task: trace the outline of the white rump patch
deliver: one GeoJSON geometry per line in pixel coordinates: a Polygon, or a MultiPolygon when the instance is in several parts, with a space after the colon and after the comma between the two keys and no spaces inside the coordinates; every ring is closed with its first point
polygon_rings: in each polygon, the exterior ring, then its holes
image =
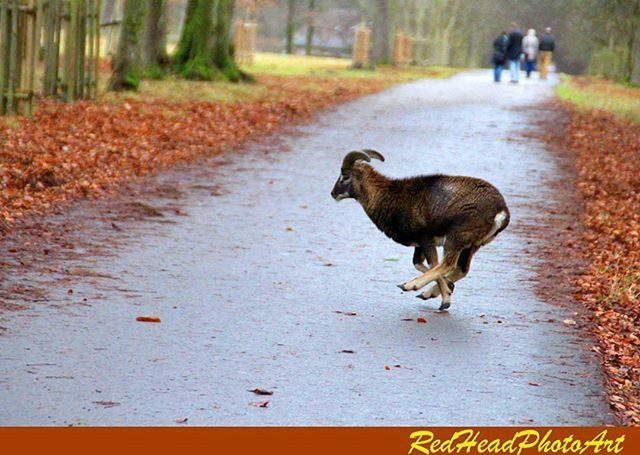
{"type": "Polygon", "coordinates": [[[485,245],[491,241],[495,236],[497,231],[503,227],[505,222],[507,218],[507,214],[505,211],[501,211],[495,216],[493,225],[489,233],[484,237],[480,243],[480,246],[485,245]]]}

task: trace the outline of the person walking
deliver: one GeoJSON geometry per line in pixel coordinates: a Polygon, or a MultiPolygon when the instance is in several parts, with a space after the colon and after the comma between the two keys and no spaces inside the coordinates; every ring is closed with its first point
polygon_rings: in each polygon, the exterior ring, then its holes
{"type": "Polygon", "coordinates": [[[529,29],[527,34],[524,38],[522,42],[522,46],[525,57],[525,65],[526,77],[530,78],[531,74],[535,69],[537,61],[539,49],[539,41],[537,37],[534,29],[529,29]]]}
{"type": "Polygon", "coordinates": [[[506,61],[506,53],[508,42],[508,36],[506,31],[504,31],[497,37],[496,37],[493,43],[494,51],[492,59],[494,66],[494,82],[501,82],[501,75],[505,65],[506,61]]]}
{"type": "Polygon", "coordinates": [[[552,55],[555,50],[555,39],[551,32],[552,32],[551,28],[547,27],[543,35],[540,40],[539,48],[540,52],[540,75],[541,79],[547,79],[548,73],[548,69],[552,59],[552,55]]]}
{"type": "Polygon", "coordinates": [[[509,65],[510,74],[512,83],[517,83],[519,79],[520,65],[520,59],[522,52],[522,45],[523,35],[516,24],[512,22],[508,37],[507,52],[506,52],[509,65]]]}

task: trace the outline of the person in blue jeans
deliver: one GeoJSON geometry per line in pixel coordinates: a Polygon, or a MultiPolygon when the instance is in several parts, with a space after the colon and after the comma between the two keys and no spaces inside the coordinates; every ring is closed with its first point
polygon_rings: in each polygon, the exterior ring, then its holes
{"type": "Polygon", "coordinates": [[[506,31],[500,34],[493,42],[494,51],[492,59],[494,66],[494,82],[501,82],[501,76],[506,60],[506,53],[508,41],[508,36],[506,31]]]}
{"type": "Polygon", "coordinates": [[[515,23],[512,22],[508,36],[508,41],[506,55],[509,66],[510,74],[512,83],[517,83],[519,79],[520,67],[520,59],[522,52],[522,46],[523,34],[515,23]]]}
{"type": "Polygon", "coordinates": [[[531,74],[535,69],[537,61],[539,49],[539,40],[534,29],[529,29],[527,34],[522,41],[522,46],[525,57],[525,69],[527,78],[530,78],[531,74]]]}

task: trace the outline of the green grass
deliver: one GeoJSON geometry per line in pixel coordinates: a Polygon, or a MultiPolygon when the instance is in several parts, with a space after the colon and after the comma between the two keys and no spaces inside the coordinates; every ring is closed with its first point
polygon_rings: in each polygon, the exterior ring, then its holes
{"type": "Polygon", "coordinates": [[[403,67],[397,68],[385,66],[375,69],[351,69],[351,59],[340,58],[264,53],[256,53],[254,65],[242,67],[245,71],[257,75],[292,76],[312,76],[324,78],[340,77],[357,78],[380,78],[392,75],[403,80],[412,80],[427,77],[446,78],[462,70],[455,68],[433,66],[429,67],[403,67]]]}
{"type": "MultiPolygon", "coordinates": [[[[323,80],[337,78],[377,79],[386,82],[402,82],[425,78],[445,78],[462,71],[456,68],[440,67],[399,67],[383,66],[375,70],[371,69],[359,70],[349,68],[352,60],[339,58],[276,54],[270,53],[257,53],[253,65],[242,67],[243,70],[257,77],[264,76],[291,77],[309,77],[309,81],[297,81],[300,87],[307,85],[312,89],[314,80],[323,80]]],[[[223,102],[252,101],[267,95],[268,89],[259,83],[233,83],[217,81],[191,81],[180,79],[172,75],[167,76],[163,79],[143,80],[137,92],[114,93],[106,91],[107,73],[101,76],[101,100],[109,102],[119,102],[125,99],[132,99],[149,101],[160,100],[171,102],[201,101],[210,102],[223,102]]]]}
{"type": "Polygon", "coordinates": [[[149,101],[158,100],[172,102],[202,101],[207,102],[224,102],[249,101],[259,98],[265,94],[267,89],[259,84],[255,84],[203,81],[192,81],[179,79],[173,76],[168,76],[160,80],[143,80],[137,92],[124,92],[118,93],[103,91],[101,97],[102,101],[118,102],[124,99],[132,99],[149,101]]]}
{"type": "MultiPolygon", "coordinates": [[[[246,72],[257,77],[264,76],[291,77],[308,77],[308,81],[298,81],[297,84],[306,84],[313,88],[313,80],[322,81],[334,78],[375,79],[388,83],[406,82],[423,78],[446,78],[458,73],[462,69],[436,66],[426,67],[402,67],[382,66],[376,69],[351,69],[351,59],[265,53],[256,53],[254,64],[241,68],[246,72]]],[[[146,101],[186,102],[190,101],[223,102],[252,101],[267,96],[268,88],[259,83],[233,83],[218,81],[192,81],[180,79],[173,75],[168,75],[161,79],[159,74],[153,74],[154,79],[143,79],[137,92],[114,93],[107,90],[107,84],[110,76],[110,72],[101,72],[99,80],[99,100],[118,103],[126,99],[146,101]]],[[[42,90],[40,85],[43,75],[43,69],[41,64],[37,69],[36,78],[38,82],[37,90],[42,90]]]]}
{"type": "Polygon", "coordinates": [[[561,84],[557,87],[556,92],[559,98],[571,102],[580,110],[603,109],[612,112],[621,117],[640,123],[640,88],[635,88],[625,85],[616,83],[600,78],[563,76],[561,84]]]}

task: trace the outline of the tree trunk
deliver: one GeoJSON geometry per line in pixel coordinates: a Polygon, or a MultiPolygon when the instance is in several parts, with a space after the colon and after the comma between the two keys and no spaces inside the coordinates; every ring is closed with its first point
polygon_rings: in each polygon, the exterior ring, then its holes
{"type": "Polygon", "coordinates": [[[101,38],[107,43],[105,45],[106,53],[110,58],[114,55],[113,51],[113,42],[117,33],[117,27],[115,27],[113,23],[117,16],[118,8],[119,5],[118,0],[107,0],[103,4],[100,21],[101,24],[104,23],[112,24],[105,28],[101,38]]]}
{"type": "Polygon", "coordinates": [[[640,34],[636,30],[635,36],[634,55],[631,74],[630,82],[633,84],[640,85],[640,34]]]}
{"type": "Polygon", "coordinates": [[[416,11],[415,18],[415,29],[414,33],[417,39],[416,48],[416,60],[419,64],[426,60],[426,50],[427,52],[426,39],[427,33],[425,33],[426,26],[425,22],[425,18],[427,10],[427,4],[423,0],[415,4],[416,11]]]}
{"type": "Polygon", "coordinates": [[[108,22],[112,22],[115,12],[116,0],[106,0],[102,9],[100,16],[100,23],[108,22]]]}
{"type": "Polygon", "coordinates": [[[309,0],[308,14],[307,21],[307,25],[306,42],[305,51],[306,55],[311,55],[313,44],[314,29],[315,11],[315,0],[309,0]]]}
{"type": "Polygon", "coordinates": [[[162,77],[169,62],[166,47],[166,16],[165,12],[166,4],[166,0],[146,0],[147,8],[143,35],[142,60],[146,77],[157,78],[162,77]]]}
{"type": "Polygon", "coordinates": [[[390,36],[391,20],[388,1],[386,0],[375,0],[374,7],[375,12],[374,15],[373,38],[372,47],[372,56],[371,60],[373,64],[389,63],[390,59],[390,36]]]}
{"type": "Polygon", "coordinates": [[[632,16],[630,19],[630,34],[628,48],[628,74],[627,81],[633,83],[640,83],[640,64],[639,60],[640,52],[640,34],[638,30],[640,26],[640,0],[636,0],[633,10],[632,16]]]}
{"type": "Polygon", "coordinates": [[[288,0],[287,22],[286,29],[286,54],[293,54],[293,42],[295,27],[295,6],[296,0],[288,0]]]}
{"type": "Polygon", "coordinates": [[[215,68],[211,58],[210,43],[213,21],[213,12],[214,0],[189,0],[186,13],[181,37],[174,57],[173,68],[183,78],[197,80],[212,80],[216,74],[215,68]]]}
{"type": "Polygon", "coordinates": [[[213,51],[213,63],[226,79],[236,82],[244,78],[244,76],[237,66],[231,53],[230,34],[235,4],[235,0],[218,0],[215,28],[213,51]]]}
{"type": "Polygon", "coordinates": [[[145,4],[138,0],[125,0],[124,7],[124,13],[118,48],[114,61],[114,69],[109,84],[109,89],[114,91],[133,90],[137,90],[140,82],[141,57],[140,54],[140,36],[145,4]]]}

